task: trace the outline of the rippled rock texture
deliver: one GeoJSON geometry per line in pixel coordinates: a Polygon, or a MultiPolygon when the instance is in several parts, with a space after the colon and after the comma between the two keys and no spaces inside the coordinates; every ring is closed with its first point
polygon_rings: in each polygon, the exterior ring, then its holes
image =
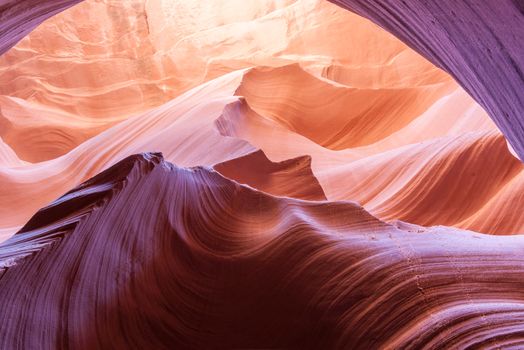
{"type": "Polygon", "coordinates": [[[483,106],[506,136],[520,157],[524,159],[524,45],[524,3],[520,0],[482,1],[470,0],[456,1],[380,0],[329,0],[370,19],[389,31],[440,67],[448,72],[483,106]]]}
{"type": "Polygon", "coordinates": [[[157,154],[143,154],[129,157],[68,193],[40,211],[15,235],[0,247],[0,266],[4,266],[0,280],[0,303],[5,321],[0,330],[2,348],[189,348],[428,348],[463,348],[488,344],[518,346],[524,312],[522,237],[500,237],[444,228],[426,228],[388,224],[377,219],[353,202],[316,202],[274,197],[229,180],[208,168],[183,169],[166,162],[157,154]]]}
{"type": "MultiPolygon", "coordinates": [[[[522,7],[516,2],[445,1],[339,1],[357,14],[326,1],[120,0],[86,0],[47,20],[0,57],[0,311],[0,348],[86,349],[257,348],[363,349],[524,348],[523,237],[524,167],[514,152],[519,153],[521,108],[522,7]]],[[[2,15],[18,9],[12,20],[30,18],[41,21],[66,2],[43,2],[27,7],[23,1],[0,7],[2,15]]],[[[10,24],[0,34],[5,43],[17,30],[10,24]]]]}
{"type": "Polygon", "coordinates": [[[82,1],[83,0],[0,0],[0,54],[3,54],[42,22],[60,12],[82,1]]]}

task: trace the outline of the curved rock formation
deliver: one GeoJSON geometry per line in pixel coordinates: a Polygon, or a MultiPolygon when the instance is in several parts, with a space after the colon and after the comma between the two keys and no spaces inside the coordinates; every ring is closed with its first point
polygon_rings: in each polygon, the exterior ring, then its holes
{"type": "Polygon", "coordinates": [[[0,3],[0,55],[7,51],[36,27],[45,20],[70,7],[82,1],[83,0],[2,0],[0,3]]]}
{"type": "Polygon", "coordinates": [[[259,150],[253,153],[215,165],[214,169],[226,177],[239,183],[248,185],[261,191],[278,196],[283,196],[307,200],[326,200],[323,190],[311,170],[311,157],[307,156],[299,157],[276,163],[270,161],[263,152],[259,150]]]}
{"type": "Polygon", "coordinates": [[[0,207],[1,227],[13,233],[31,217],[35,211],[55,199],[62,193],[84,181],[129,155],[154,149],[164,152],[167,158],[183,166],[212,165],[252,152],[256,149],[244,140],[221,136],[213,123],[220,115],[225,105],[239,98],[232,96],[242,76],[240,71],[219,78],[196,88],[164,105],[138,116],[126,120],[86,141],[63,156],[44,162],[34,164],[25,163],[15,166],[0,167],[0,207]]]}
{"type": "Polygon", "coordinates": [[[307,137],[323,147],[338,150],[368,145],[376,142],[397,131],[419,116],[438,100],[452,91],[455,87],[452,81],[412,87],[385,87],[380,89],[375,86],[357,88],[337,85],[330,81],[325,81],[311,75],[296,65],[290,65],[278,68],[254,68],[247,73],[235,93],[244,97],[253,110],[275,120],[292,131],[307,137]]]}
{"type": "Polygon", "coordinates": [[[222,0],[197,1],[143,0],[88,0],[47,21],[11,50],[0,57],[0,94],[24,99],[30,102],[92,119],[136,115],[167,102],[190,89],[232,71],[259,65],[276,67],[298,62],[318,75],[326,75],[332,79],[357,86],[382,85],[409,86],[413,84],[450,81],[449,77],[391,35],[362,18],[323,0],[294,0],[228,1],[226,6],[222,0]]]}
{"type": "Polygon", "coordinates": [[[4,96],[0,96],[0,137],[7,143],[12,146],[18,157],[28,162],[36,163],[55,158],[63,155],[99,133],[123,120],[125,118],[101,118],[93,120],[40,105],[31,103],[19,98],[4,96]]]}
{"type": "MultiPolygon", "coordinates": [[[[376,124],[360,124],[366,128],[352,132],[353,139],[345,139],[338,127],[348,121],[344,108],[332,109],[336,103],[354,105],[359,103],[343,96],[353,93],[353,89],[314,76],[294,65],[276,68],[256,68],[252,70],[234,72],[206,83],[151,111],[128,119],[93,137],[61,157],[37,164],[29,164],[15,158],[12,149],[6,150],[10,164],[0,168],[0,199],[1,227],[4,237],[14,232],[38,209],[72,187],[128,155],[153,149],[163,152],[168,160],[183,166],[212,165],[261,149],[271,161],[280,162],[306,155],[311,157],[312,175],[317,178],[327,198],[331,200],[349,199],[357,201],[383,220],[399,219],[423,225],[452,225],[468,229],[482,228],[483,233],[512,234],[524,231],[524,223],[513,209],[521,199],[524,190],[515,179],[522,174],[522,166],[510,155],[503,140],[483,112],[462,91],[448,90],[421,115],[414,117],[411,111],[416,108],[417,100],[408,101],[397,109],[397,116],[405,115],[409,122],[393,126],[397,131],[391,132],[376,124]],[[359,142],[358,137],[372,134],[381,139],[370,145],[339,150],[324,148],[306,136],[319,135],[327,135],[340,145],[344,142],[359,142]],[[317,123],[315,118],[330,114],[336,123],[317,123]],[[492,215],[483,208],[489,202],[503,212],[492,215]],[[325,100],[315,99],[315,94],[338,97],[325,100]],[[477,174],[473,182],[461,174],[477,174]],[[293,127],[292,120],[301,120],[300,128],[293,127]],[[510,222],[501,223],[500,216],[511,218],[510,222]],[[305,81],[316,89],[301,88],[305,81]],[[493,165],[488,172],[484,171],[486,162],[493,165]],[[515,206],[502,205],[506,200],[515,206]],[[504,195],[497,193],[505,186],[504,195]],[[234,93],[246,95],[235,98],[234,93]],[[337,134],[343,139],[338,143],[337,134]],[[469,172],[456,168],[465,167],[469,172]]],[[[13,112],[11,120],[24,127],[24,119],[13,112]]],[[[288,196],[300,195],[269,190],[263,186],[263,191],[288,196]]],[[[21,127],[18,136],[31,135],[27,128],[21,127]]],[[[396,101],[395,94],[386,98],[375,92],[391,104],[396,101]]],[[[50,118],[35,125],[53,125],[50,118]]],[[[4,115],[8,115],[9,104],[5,102],[4,115]]],[[[9,134],[17,125],[4,129],[9,134]]],[[[372,107],[368,99],[360,103],[372,107]]],[[[28,125],[32,125],[34,118],[30,114],[28,125]]],[[[81,118],[77,124],[82,131],[81,118]]]]}
{"type": "MultiPolygon", "coordinates": [[[[356,200],[375,215],[384,220],[398,219],[422,225],[450,225],[497,234],[516,234],[524,231],[518,212],[524,190],[518,180],[523,175],[524,166],[509,153],[504,139],[482,111],[467,99],[463,92],[454,92],[439,99],[425,112],[391,135],[378,124],[364,124],[367,128],[363,135],[377,133],[382,139],[370,145],[335,151],[322,147],[306,136],[311,134],[320,135],[324,132],[339,132],[340,128],[321,127],[329,124],[316,123],[317,119],[327,115],[341,123],[348,122],[348,113],[341,112],[334,118],[331,106],[336,99],[316,100],[315,95],[329,96],[345,89],[322,81],[308,84],[316,89],[301,88],[303,79],[295,66],[275,69],[254,69],[259,85],[254,84],[252,72],[247,73],[237,92],[245,94],[245,100],[227,106],[217,124],[222,134],[243,139],[266,153],[270,159],[283,160],[305,154],[311,155],[313,172],[330,200],[356,200]],[[299,130],[287,121],[307,115],[299,130]],[[490,207],[497,210],[491,214],[484,207],[491,202],[490,207]],[[286,79],[286,72],[292,72],[293,79],[286,79]],[[251,105],[259,108],[256,113],[251,105]],[[506,201],[513,206],[504,205],[506,201]]],[[[353,129],[353,142],[358,139],[358,130],[353,129]]],[[[341,98],[346,104],[358,103],[341,98]]],[[[409,111],[410,105],[404,103],[403,108],[409,111]]]]}
{"type": "Polygon", "coordinates": [[[130,157],[73,190],[36,214],[23,229],[0,247],[0,302],[3,322],[0,328],[1,348],[174,348],[344,348],[365,349],[382,347],[413,349],[462,348],[488,345],[494,348],[522,346],[524,299],[522,276],[524,242],[521,236],[499,237],[443,228],[426,229],[399,223],[395,226],[379,221],[356,204],[349,202],[318,203],[270,196],[233,182],[208,169],[201,168],[185,169],[164,162],[159,154],[145,154],[130,157]]]}
{"type": "MultiPolygon", "coordinates": [[[[313,349],[407,349],[524,348],[524,215],[524,166],[513,154],[522,154],[522,60],[523,8],[519,2],[348,0],[335,1],[377,22],[451,74],[464,86],[376,25],[329,2],[318,0],[183,0],[87,0],[47,21],[0,57],[0,241],[0,317],[0,349],[220,349],[243,348],[313,349]],[[495,125],[500,125],[515,151],[495,125]],[[468,92],[491,114],[492,120],[468,92]]],[[[78,1],[0,1],[0,53],[50,15],[78,1]]]]}
{"type": "Polygon", "coordinates": [[[484,107],[508,139],[520,158],[524,160],[524,69],[524,6],[521,0],[482,1],[469,0],[459,1],[377,0],[328,0],[371,20],[395,35],[434,63],[448,72],[484,107]]]}

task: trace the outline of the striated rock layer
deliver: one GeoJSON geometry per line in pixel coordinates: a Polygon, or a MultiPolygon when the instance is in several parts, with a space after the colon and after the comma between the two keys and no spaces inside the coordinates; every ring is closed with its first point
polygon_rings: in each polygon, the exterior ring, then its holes
{"type": "MultiPolygon", "coordinates": [[[[524,216],[524,167],[493,122],[468,92],[485,108],[521,156],[522,69],[522,7],[518,1],[485,2],[341,0],[337,2],[379,23],[451,74],[466,88],[466,92],[448,75],[376,25],[329,2],[317,0],[206,0],[87,0],[47,21],[0,58],[0,240],[0,285],[0,349],[207,349],[211,348],[360,349],[524,348],[524,235],[524,216]]],[[[0,53],[44,19],[75,2],[0,1],[0,53]]]]}
{"type": "Polygon", "coordinates": [[[269,162],[260,160],[260,179],[247,167],[227,173],[234,179],[269,193],[300,198],[356,201],[383,221],[402,220],[425,226],[445,225],[495,234],[524,233],[524,220],[519,209],[524,203],[524,168],[508,151],[505,140],[484,112],[453,79],[379,27],[331,3],[317,0],[236,2],[223,6],[221,1],[86,1],[50,19],[0,58],[0,240],[17,231],[34,212],[73,187],[132,153],[161,150],[168,160],[182,166],[212,166],[246,155],[233,166],[252,164],[256,155],[246,156],[260,149],[269,162]],[[291,169],[289,159],[312,159],[302,169],[308,184],[311,174],[321,188],[300,190],[289,182],[298,172],[291,169]],[[270,166],[284,161],[284,172],[270,166]],[[197,8],[200,17],[188,16],[197,8]]]}
{"type": "MultiPolygon", "coordinates": [[[[428,109],[420,115],[416,104],[406,103],[398,106],[388,128],[383,128],[380,123],[366,124],[365,120],[379,113],[386,117],[388,108],[395,105],[397,95],[374,90],[355,89],[316,77],[296,65],[275,68],[257,68],[230,73],[197,87],[159,107],[121,122],[86,141],[62,157],[35,164],[24,163],[6,146],[5,166],[0,167],[0,198],[0,224],[7,237],[25,223],[34,212],[66,191],[130,154],[152,150],[162,151],[167,159],[182,166],[211,166],[249,154],[258,149],[262,150],[270,162],[257,157],[257,167],[246,166],[240,171],[241,164],[250,164],[249,158],[232,162],[227,176],[269,193],[300,198],[357,201],[373,214],[385,220],[401,220],[423,225],[449,225],[496,234],[514,234],[524,231],[524,219],[517,210],[524,200],[524,166],[508,152],[504,139],[480,108],[469,100],[465,92],[449,87],[445,96],[428,98],[428,109]],[[308,155],[312,163],[302,163],[303,174],[317,178],[307,188],[301,189],[298,174],[287,160],[308,155]],[[339,131],[347,124],[351,125],[351,139],[339,131]],[[287,162],[283,173],[270,163],[287,162]],[[328,148],[316,143],[331,140],[334,144],[328,148]],[[336,144],[353,144],[351,148],[337,149],[336,144]],[[363,92],[365,98],[353,98],[363,92]],[[328,117],[329,122],[317,122],[328,117]],[[318,95],[330,97],[319,100],[318,95]]],[[[417,89],[410,89],[416,95],[424,95],[417,89]]]]}
{"type": "Polygon", "coordinates": [[[370,19],[398,37],[438,66],[450,73],[487,111],[508,139],[520,158],[524,159],[524,45],[524,2],[519,0],[482,1],[470,0],[457,1],[380,0],[329,0],[332,2],[370,19]]]}
{"type": "Polygon", "coordinates": [[[0,306],[2,311],[1,348],[80,349],[105,348],[279,348],[430,349],[475,347],[518,348],[524,345],[523,236],[491,236],[441,227],[428,229],[399,222],[394,226],[380,221],[352,202],[316,202],[274,197],[231,181],[208,168],[179,168],[164,161],[160,154],[143,154],[129,157],[66,194],[36,214],[17,234],[0,246],[0,306]]]}
{"type": "MultiPolygon", "coordinates": [[[[422,85],[449,83],[452,79],[392,36],[366,20],[329,2],[318,0],[283,1],[279,0],[244,1],[196,0],[173,1],[169,0],[87,0],[44,23],[12,49],[0,57],[0,95],[12,100],[18,111],[25,116],[35,116],[33,123],[38,124],[40,109],[55,110],[58,116],[67,116],[77,127],[68,143],[62,142],[71,131],[66,124],[61,130],[59,122],[50,123],[63,155],[84,140],[76,136],[80,132],[93,136],[99,131],[91,126],[110,127],[112,122],[136,115],[163,104],[192,88],[230,72],[259,65],[276,67],[296,63],[320,76],[339,82],[365,88],[422,85]]],[[[41,153],[24,160],[39,161],[51,159],[54,153],[46,155],[41,153]]],[[[11,120],[14,107],[10,107],[5,117],[11,120]]],[[[51,140],[32,133],[41,142],[51,140]]]]}
{"type": "Polygon", "coordinates": [[[83,0],[0,0],[0,55],[7,51],[36,27],[45,20],[70,7],[82,1],[83,0]]]}

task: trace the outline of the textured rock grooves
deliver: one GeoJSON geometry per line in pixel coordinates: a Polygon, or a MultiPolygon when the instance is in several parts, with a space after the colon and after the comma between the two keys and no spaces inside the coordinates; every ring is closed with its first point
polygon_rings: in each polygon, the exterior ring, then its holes
{"type": "MultiPolygon", "coordinates": [[[[505,149],[505,141],[483,110],[447,75],[383,30],[367,20],[324,0],[236,2],[224,7],[221,0],[147,1],[88,0],[48,20],[0,58],[0,241],[12,235],[38,210],[65,192],[132,153],[162,151],[167,160],[179,166],[212,166],[260,150],[274,163],[305,156],[311,157],[311,170],[328,200],[355,200],[380,219],[408,221],[420,225],[448,225],[495,234],[514,234],[524,231],[524,219],[516,209],[524,202],[524,174],[522,165],[505,149]],[[188,20],[191,9],[198,9],[199,20],[188,20]],[[227,128],[218,133],[222,121],[227,128]]],[[[292,191],[278,195],[304,197],[292,191]]],[[[276,181],[282,177],[260,170],[276,181]]]]}
{"type": "Polygon", "coordinates": [[[143,154],[127,158],[64,196],[35,215],[25,227],[1,247],[2,265],[9,265],[0,278],[0,306],[2,310],[1,348],[78,349],[107,348],[352,348],[446,348],[523,346],[524,286],[522,279],[524,242],[520,236],[499,237],[443,228],[425,229],[399,223],[396,227],[380,221],[352,202],[318,203],[271,196],[233,182],[206,168],[179,168],[163,160],[159,154],[143,154]]]}
{"type": "Polygon", "coordinates": [[[133,167],[143,165],[155,160],[155,154],[146,154],[144,155],[131,156],[123,160],[113,167],[99,174],[65,194],[47,206],[39,210],[11,239],[0,246],[0,268],[4,272],[6,268],[14,265],[17,260],[37,251],[42,247],[52,243],[75,229],[80,220],[111,197],[117,191],[123,187],[123,183],[129,175],[133,167]]]}
{"type": "Polygon", "coordinates": [[[328,0],[375,22],[393,34],[452,75],[487,111],[505,135],[521,158],[524,159],[524,76],[524,15],[522,0],[478,1],[474,0],[452,1],[386,0],[328,0]]]}
{"type": "Polygon", "coordinates": [[[504,135],[524,158],[524,84],[523,79],[524,7],[519,0],[334,0],[339,6],[323,0],[88,0],[34,26],[79,1],[0,1],[0,349],[506,349],[524,349],[524,215],[524,165],[513,155],[504,135]],[[373,20],[439,66],[441,70],[366,18],[373,20]]]}
{"type": "Polygon", "coordinates": [[[0,0],[0,55],[8,50],[46,19],[82,1],[82,0],[25,0],[0,0]]]}

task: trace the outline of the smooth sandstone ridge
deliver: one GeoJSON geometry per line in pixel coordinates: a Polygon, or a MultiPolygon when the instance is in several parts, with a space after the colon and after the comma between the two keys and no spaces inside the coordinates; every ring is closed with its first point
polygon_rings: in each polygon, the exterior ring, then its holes
{"type": "Polygon", "coordinates": [[[453,1],[384,0],[329,0],[362,16],[370,19],[398,37],[404,42],[453,76],[486,110],[507,138],[520,158],[524,160],[524,69],[524,2],[519,0],[482,1],[470,0],[453,1]]]}
{"type": "MultiPolygon", "coordinates": [[[[14,102],[24,115],[37,115],[41,109],[51,109],[73,121],[73,125],[86,129],[92,126],[107,125],[158,106],[203,83],[233,71],[254,66],[280,66],[297,63],[311,71],[339,82],[367,88],[438,84],[452,79],[384,31],[363,19],[328,2],[316,0],[286,1],[229,1],[225,6],[222,0],[196,1],[141,0],[125,1],[85,1],[44,23],[10,51],[0,57],[0,95],[25,100],[25,104],[14,102]],[[191,13],[198,13],[198,19],[191,13]]],[[[62,134],[57,122],[49,123],[61,144],[71,133],[62,134]]],[[[75,136],[62,150],[62,155],[83,140],[75,136]]],[[[51,155],[46,153],[32,155],[34,161],[48,160],[51,155]]],[[[84,133],[93,135],[99,132],[95,129],[84,133]]]]}
{"type": "MultiPolygon", "coordinates": [[[[455,91],[439,100],[415,120],[409,103],[398,111],[405,113],[407,121],[398,118],[390,130],[363,125],[363,130],[354,129],[351,142],[360,143],[374,133],[381,139],[373,144],[340,150],[323,147],[306,136],[320,128],[314,119],[326,116],[349,120],[347,113],[334,113],[350,104],[356,112],[359,101],[350,97],[356,90],[314,77],[299,67],[294,65],[275,68],[258,68],[230,73],[197,87],[161,106],[141,115],[130,118],[91,138],[61,157],[40,163],[26,163],[11,157],[5,159],[12,164],[0,168],[0,175],[5,186],[0,187],[0,197],[8,199],[0,204],[5,237],[25,223],[34,212],[74,186],[128,155],[153,149],[163,152],[168,160],[182,166],[214,165],[261,149],[272,162],[281,162],[306,155],[311,158],[310,168],[328,200],[357,200],[375,215],[386,220],[402,220],[424,225],[450,225],[494,234],[515,234],[523,231],[524,219],[519,215],[518,206],[522,201],[523,167],[509,152],[503,137],[480,109],[469,101],[463,91],[455,91]],[[321,92],[326,96],[333,95],[327,104],[315,98],[321,92]],[[312,88],[296,92],[306,80],[312,88]],[[464,114],[457,115],[457,107],[463,104],[464,114]],[[267,110],[262,101],[272,100],[267,110]],[[253,76],[260,82],[253,85],[253,76]],[[305,115],[310,119],[295,119],[305,115]]],[[[372,106],[379,112],[376,101],[368,97],[360,102],[364,111],[372,106]]],[[[372,90],[387,106],[394,103],[396,95],[384,98],[380,91],[372,90]]],[[[325,136],[336,141],[338,130],[327,129],[325,136]]],[[[259,187],[269,193],[278,194],[265,187],[259,187]]],[[[268,169],[263,171],[268,176],[272,171],[268,169]]]]}
{"type": "Polygon", "coordinates": [[[144,348],[167,349],[175,347],[190,349],[215,348],[351,348],[430,349],[475,347],[516,348],[523,346],[524,312],[522,236],[492,236],[442,227],[430,229],[399,223],[395,226],[378,220],[353,202],[316,202],[274,197],[231,181],[208,168],[180,168],[164,161],[159,153],[131,156],[79,186],[40,211],[15,235],[0,247],[0,303],[4,322],[0,330],[1,348],[144,348]]]}
{"type": "Polygon", "coordinates": [[[422,225],[449,225],[488,233],[509,234],[524,232],[524,221],[518,209],[523,200],[521,165],[508,151],[504,139],[484,111],[449,76],[409,49],[406,45],[365,20],[328,2],[312,0],[288,2],[241,2],[222,8],[219,1],[204,4],[188,1],[178,3],[175,12],[169,2],[157,1],[86,1],[50,19],[0,58],[0,151],[0,237],[6,238],[15,232],[39,209],[65,192],[128,155],[154,150],[163,152],[167,160],[181,166],[211,166],[261,149],[271,162],[283,162],[293,158],[310,156],[312,170],[328,200],[354,200],[385,221],[398,219],[422,225]],[[189,20],[185,9],[194,6],[209,20],[189,20]],[[265,39],[270,32],[278,41],[265,39]]]}

